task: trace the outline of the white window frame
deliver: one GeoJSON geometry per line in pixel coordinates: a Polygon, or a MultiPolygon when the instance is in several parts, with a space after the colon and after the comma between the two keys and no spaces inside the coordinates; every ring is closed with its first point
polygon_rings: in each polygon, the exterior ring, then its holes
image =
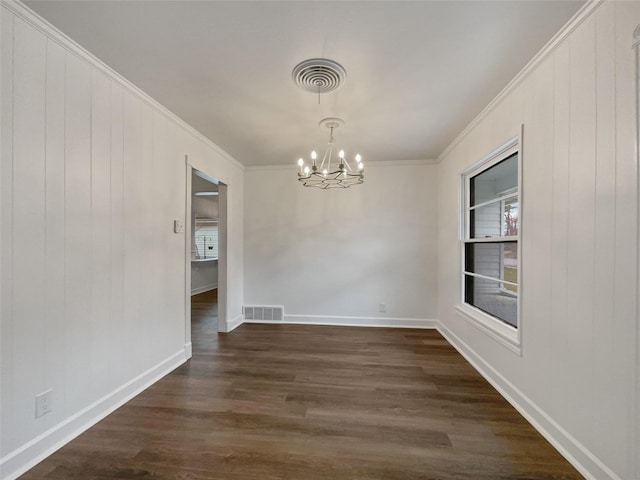
{"type": "MultiPolygon", "coordinates": [[[[515,353],[521,356],[522,334],[523,328],[521,310],[522,286],[521,278],[522,272],[521,240],[522,234],[522,207],[523,203],[522,188],[522,127],[520,134],[499,147],[465,170],[460,175],[461,188],[460,203],[460,247],[461,257],[460,280],[460,304],[455,307],[460,316],[485,333],[515,353]],[[514,327],[470,304],[465,302],[465,247],[467,243],[471,243],[469,234],[470,220],[470,211],[469,202],[470,196],[469,179],[488,169],[505,159],[517,152],[518,171],[518,236],[502,236],[499,241],[516,241],[518,256],[517,283],[518,288],[517,301],[517,307],[518,328],[514,327]]],[[[483,239],[475,238],[472,243],[481,243],[483,239]]],[[[513,196],[513,190],[504,197],[513,196]]]]}

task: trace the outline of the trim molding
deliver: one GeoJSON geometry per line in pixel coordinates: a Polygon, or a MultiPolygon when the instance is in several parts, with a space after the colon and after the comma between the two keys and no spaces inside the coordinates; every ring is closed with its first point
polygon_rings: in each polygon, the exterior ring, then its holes
{"type": "Polygon", "coordinates": [[[148,370],[93,403],[0,459],[0,477],[4,480],[14,480],[41,461],[94,425],[131,399],[185,362],[189,356],[185,344],[185,348],[177,352],[148,370]]]}
{"type": "Polygon", "coordinates": [[[278,322],[270,321],[263,321],[245,320],[244,323],[283,324],[300,324],[321,325],[344,326],[380,327],[405,328],[437,329],[439,322],[434,319],[400,318],[386,317],[342,316],[316,315],[285,314],[282,321],[278,322]]]}
{"type": "Polygon", "coordinates": [[[133,93],[168,119],[174,122],[196,138],[210,147],[226,160],[239,169],[244,172],[245,166],[197,130],[149,95],[114,70],[44,19],[18,0],[0,0],[0,6],[5,8],[61,46],[68,52],[87,62],[119,84],[133,93]]]}
{"type": "MultiPolygon", "coordinates": [[[[365,164],[365,168],[382,167],[414,166],[423,165],[435,165],[439,163],[439,159],[424,159],[420,160],[400,160],[378,161],[372,161],[365,164]]],[[[279,171],[284,170],[297,171],[298,166],[294,163],[284,165],[264,165],[246,166],[244,171],[279,171]]]]}
{"type": "Polygon", "coordinates": [[[441,162],[485,117],[510,93],[525,79],[533,72],[536,67],[556,50],[571,34],[576,29],[588,18],[592,15],[595,10],[603,4],[605,0],[588,0],[585,4],[560,30],[523,68],[474,119],[453,140],[437,157],[437,163],[441,162]]]}
{"type": "Polygon", "coordinates": [[[200,287],[193,289],[191,289],[191,296],[192,296],[212,290],[218,288],[218,283],[214,283],[216,284],[211,284],[200,287]]]}
{"type": "Polygon", "coordinates": [[[184,348],[186,360],[185,361],[191,358],[192,358],[192,342],[190,341],[184,345],[184,348]]]}
{"type": "Polygon", "coordinates": [[[191,281],[192,269],[191,265],[192,221],[192,180],[193,168],[189,160],[188,154],[185,154],[185,218],[185,230],[184,234],[185,238],[184,261],[185,261],[184,280],[184,341],[185,345],[191,344],[192,340],[191,335],[191,281]]]}
{"type": "MultiPolygon", "coordinates": [[[[636,452],[640,447],[640,301],[640,255],[638,255],[636,266],[636,273],[637,291],[635,307],[636,313],[636,417],[635,440],[635,446],[636,452]]],[[[635,84],[636,102],[635,113],[636,129],[635,146],[636,162],[640,162],[640,23],[634,31],[632,48],[635,50],[635,84]]],[[[636,204],[640,204],[638,193],[640,189],[640,171],[636,179],[636,204]]],[[[636,455],[636,477],[640,477],[640,455],[636,455]]],[[[640,210],[638,212],[636,238],[640,238],[640,210]]]]}
{"type": "Polygon", "coordinates": [[[454,306],[456,314],[461,318],[517,355],[522,357],[522,346],[519,340],[516,341],[506,333],[508,331],[508,327],[498,324],[496,319],[489,316],[479,310],[476,312],[471,306],[463,305],[454,306]]]}
{"type": "Polygon", "coordinates": [[[438,159],[418,159],[414,160],[408,159],[403,160],[399,159],[397,160],[373,161],[366,164],[365,167],[388,167],[407,166],[430,165],[438,165],[438,159]]]}
{"type": "Polygon", "coordinates": [[[241,314],[229,322],[227,324],[227,328],[225,332],[226,333],[227,333],[231,332],[244,323],[245,323],[244,316],[245,315],[241,314]]]}
{"type": "Polygon", "coordinates": [[[443,336],[488,382],[541,434],[583,475],[589,480],[624,480],[611,470],[590,451],[514,385],[484,360],[467,344],[443,325],[439,324],[438,330],[443,336]]]}

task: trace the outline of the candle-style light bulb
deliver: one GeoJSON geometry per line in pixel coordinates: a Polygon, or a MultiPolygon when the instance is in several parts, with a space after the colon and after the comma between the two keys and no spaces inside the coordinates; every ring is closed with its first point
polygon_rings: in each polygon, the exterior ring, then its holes
{"type": "Polygon", "coordinates": [[[361,161],[358,165],[358,169],[361,170],[365,169],[364,168],[364,166],[362,162],[361,161]]]}
{"type": "Polygon", "coordinates": [[[300,167],[302,167],[304,164],[304,160],[301,158],[299,158],[298,162],[297,162],[300,167]]]}
{"type": "Polygon", "coordinates": [[[315,161],[317,158],[317,154],[315,150],[311,152],[311,159],[315,161]]]}
{"type": "Polygon", "coordinates": [[[326,176],[328,172],[327,169],[324,169],[323,171],[323,175],[326,176]]]}
{"type": "Polygon", "coordinates": [[[338,156],[340,157],[338,158],[344,159],[345,154],[344,150],[340,150],[338,156]]]}
{"type": "Polygon", "coordinates": [[[309,174],[310,170],[309,166],[305,166],[304,168],[304,172],[307,176],[309,174]]]}
{"type": "Polygon", "coordinates": [[[356,162],[356,163],[360,164],[362,158],[360,154],[356,154],[355,158],[356,162]]]}

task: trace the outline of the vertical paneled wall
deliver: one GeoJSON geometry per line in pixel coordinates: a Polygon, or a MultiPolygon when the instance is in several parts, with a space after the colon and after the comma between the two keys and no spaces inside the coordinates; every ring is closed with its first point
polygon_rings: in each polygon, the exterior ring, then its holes
{"type": "Polygon", "coordinates": [[[515,400],[535,423],[553,436],[557,446],[592,478],[639,479],[636,461],[639,446],[635,434],[637,317],[636,312],[636,291],[638,190],[636,157],[635,62],[632,46],[634,29],[640,22],[640,2],[605,2],[596,8],[583,22],[473,125],[442,157],[439,174],[439,317],[457,345],[515,400]],[[458,234],[460,172],[518,133],[519,125],[524,123],[522,206],[522,357],[515,354],[473,326],[454,309],[461,301],[459,273],[460,257],[458,234]]]}
{"type": "MultiPolygon", "coordinates": [[[[184,217],[184,197],[174,195],[172,208],[156,208],[154,198],[163,194],[162,184],[152,182],[154,175],[184,176],[182,157],[153,165],[153,124],[165,120],[83,59],[69,52],[22,20],[3,10],[3,71],[9,70],[2,92],[13,90],[13,95],[3,98],[3,127],[12,123],[12,133],[3,139],[2,170],[3,244],[3,269],[12,277],[2,288],[12,291],[3,298],[2,350],[10,359],[2,366],[8,370],[3,377],[2,456],[84,408],[181,349],[183,345],[183,304],[175,303],[164,314],[150,299],[160,287],[153,269],[161,263],[179,273],[185,271],[182,256],[184,239],[171,233],[171,220],[184,217]],[[38,419],[34,419],[34,395],[53,388],[53,412],[38,419]],[[154,247],[152,238],[169,237],[175,248],[164,252],[154,247]]],[[[183,279],[177,274],[172,288],[182,289],[183,279]]]]}
{"type": "Polygon", "coordinates": [[[186,192],[186,154],[194,156],[203,169],[229,184],[229,205],[234,217],[228,228],[230,251],[228,262],[235,274],[228,284],[230,314],[240,316],[242,288],[242,170],[237,164],[145,96],[73,45],[19,4],[0,5],[1,36],[1,158],[0,175],[1,209],[1,357],[0,478],[11,476],[48,449],[115,406],[120,399],[186,358],[185,340],[185,236],[173,234],[173,219],[185,220],[186,192]],[[52,388],[53,412],[35,419],[35,395],[52,388]]]}

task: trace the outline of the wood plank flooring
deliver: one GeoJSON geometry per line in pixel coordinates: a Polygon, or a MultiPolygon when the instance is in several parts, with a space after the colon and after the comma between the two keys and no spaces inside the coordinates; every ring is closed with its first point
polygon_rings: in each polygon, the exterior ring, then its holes
{"type": "Polygon", "coordinates": [[[232,333],[217,335],[215,292],[193,296],[193,358],[21,477],[25,479],[48,479],[317,480],[565,480],[582,478],[436,331],[416,330],[286,325],[243,325],[232,333]]]}

